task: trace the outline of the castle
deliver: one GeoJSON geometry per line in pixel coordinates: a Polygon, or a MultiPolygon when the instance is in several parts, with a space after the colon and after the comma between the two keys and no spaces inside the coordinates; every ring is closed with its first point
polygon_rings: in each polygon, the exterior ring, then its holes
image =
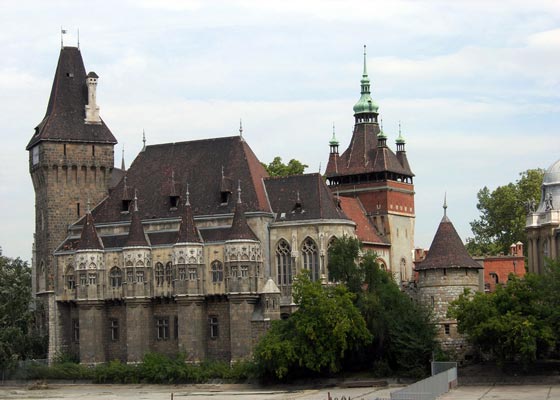
{"type": "Polygon", "coordinates": [[[402,284],[413,279],[414,196],[413,175],[407,159],[404,140],[399,132],[396,154],[387,145],[387,138],[380,125],[378,107],[371,97],[365,54],[360,99],[354,107],[355,126],[349,148],[339,155],[339,143],[333,135],[325,181],[319,173],[272,178],[241,135],[145,146],[127,170],[114,168],[114,146],[118,141],[101,118],[96,93],[99,75],[86,71],[79,48],[62,47],[47,109],[27,146],[30,172],[36,196],[35,208],[36,220],[33,260],[33,289],[49,339],[49,360],[59,353],[76,354],[82,363],[92,364],[118,359],[127,362],[139,362],[147,351],[172,355],[182,351],[191,362],[212,359],[232,361],[248,358],[256,341],[266,330],[272,320],[286,317],[296,308],[290,292],[294,275],[306,269],[314,281],[328,282],[328,249],[334,238],[346,235],[359,237],[367,248],[377,252],[380,264],[402,284]]]}

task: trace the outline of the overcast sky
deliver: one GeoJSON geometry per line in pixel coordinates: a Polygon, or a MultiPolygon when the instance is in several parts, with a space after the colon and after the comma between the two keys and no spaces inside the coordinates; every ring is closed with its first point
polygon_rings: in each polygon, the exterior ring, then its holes
{"type": "Polygon", "coordinates": [[[34,193],[28,171],[28,157],[25,146],[45,113],[60,48],[60,26],[68,30],[65,45],[76,45],[79,27],[81,51],[88,71],[94,70],[100,77],[98,87],[99,112],[119,142],[115,150],[117,166],[123,145],[128,166],[141,148],[142,130],[146,130],[148,144],[235,135],[243,118],[244,137],[262,162],[270,162],[277,154],[287,161],[293,157],[309,165],[307,172],[325,171],[333,122],[343,151],[350,141],[353,124],[352,107],[359,98],[363,44],[368,46],[368,67],[374,99],[378,102],[389,144],[394,149],[400,119],[409,160],[416,177],[416,246],[429,247],[442,214],[443,196],[447,191],[448,213],[463,240],[472,235],[469,222],[478,217],[476,193],[484,186],[492,188],[517,180],[520,172],[530,168],[546,168],[560,157],[560,0],[376,1],[204,1],[154,0],[132,1],[1,1],[0,19],[0,114],[2,118],[0,157],[0,243],[6,256],[30,260],[34,228],[34,193]]]}

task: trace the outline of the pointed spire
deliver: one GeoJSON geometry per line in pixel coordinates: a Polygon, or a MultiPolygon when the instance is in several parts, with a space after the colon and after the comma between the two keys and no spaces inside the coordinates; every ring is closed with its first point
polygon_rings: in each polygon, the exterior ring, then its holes
{"type": "Polygon", "coordinates": [[[364,45],[363,62],[363,78],[368,78],[367,67],[367,56],[366,45],[364,45]]]}
{"type": "Polygon", "coordinates": [[[243,132],[242,119],[240,118],[239,132],[241,140],[243,141],[243,132]]]}
{"type": "Polygon", "coordinates": [[[143,128],[143,145],[142,152],[145,151],[146,147],[146,138],[145,131],[143,128]]]}
{"type": "Polygon", "coordinates": [[[363,72],[361,82],[361,96],[357,103],[353,106],[354,113],[356,117],[356,123],[365,123],[374,122],[375,118],[371,114],[377,114],[378,110],[378,106],[374,101],[371,96],[370,89],[370,81],[368,76],[367,67],[367,56],[366,47],[364,44],[364,51],[363,72]],[[357,116],[360,114],[369,114],[371,115],[365,115],[357,116]]]}
{"type": "Polygon", "coordinates": [[[380,131],[377,136],[378,142],[378,147],[386,147],[386,143],[387,137],[384,132],[383,129],[383,121],[381,117],[380,119],[380,124],[379,122],[380,131]]]}
{"type": "Polygon", "coordinates": [[[103,250],[103,245],[99,238],[94,224],[94,220],[92,216],[91,212],[89,208],[89,199],[87,211],[82,230],[80,240],[77,247],[77,250],[103,250]]]}
{"type": "Polygon", "coordinates": [[[241,198],[241,191],[240,180],[238,180],[238,186],[237,190],[238,196],[237,204],[241,204],[242,203],[241,198]]]}
{"type": "Polygon", "coordinates": [[[127,239],[124,247],[130,247],[149,246],[146,237],[140,217],[139,212],[138,205],[138,201],[137,190],[135,190],[134,195],[134,202],[133,211],[131,217],[131,222],[127,239]]]}
{"type": "Polygon", "coordinates": [[[339,143],[336,137],[335,132],[335,124],[333,121],[332,132],[332,137],[329,143],[332,146],[338,146],[339,144],[339,143]]]}
{"type": "Polygon", "coordinates": [[[399,133],[398,138],[396,140],[397,145],[400,144],[405,144],[405,140],[403,136],[402,137],[401,122],[399,119],[399,125],[398,123],[399,130],[398,128],[399,133]]]}
{"type": "Polygon", "coordinates": [[[189,184],[187,182],[186,198],[184,210],[181,220],[178,234],[177,243],[201,243],[201,240],[199,232],[194,222],[194,219],[192,209],[190,202],[189,184]]]}
{"type": "Polygon", "coordinates": [[[447,206],[446,193],[445,191],[444,197],[444,201],[443,206],[444,214],[441,222],[450,222],[449,218],[447,216],[447,206]]]}
{"type": "Polygon", "coordinates": [[[258,239],[247,223],[245,216],[245,209],[244,205],[241,200],[241,191],[240,180],[238,180],[238,200],[236,205],[233,218],[232,225],[228,239],[231,240],[258,240],[258,239]]]}
{"type": "Polygon", "coordinates": [[[80,49],[80,40],[79,27],[77,30],[77,48],[80,49]]]}
{"type": "Polygon", "coordinates": [[[123,143],[122,152],[121,169],[122,171],[126,171],[125,160],[125,150],[124,145],[123,143]]]}

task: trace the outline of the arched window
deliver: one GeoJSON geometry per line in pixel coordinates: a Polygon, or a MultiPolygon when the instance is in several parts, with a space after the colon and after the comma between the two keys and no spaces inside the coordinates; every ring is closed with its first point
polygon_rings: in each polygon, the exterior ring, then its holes
{"type": "Polygon", "coordinates": [[[378,264],[380,269],[384,271],[387,271],[387,266],[385,261],[379,258],[379,259],[376,260],[377,264],[378,264]]]}
{"type": "Polygon", "coordinates": [[[316,281],[320,279],[319,266],[319,261],[317,247],[316,243],[309,237],[304,240],[302,247],[303,265],[304,269],[310,271],[311,275],[311,280],[316,281]]]}
{"type": "Polygon", "coordinates": [[[400,261],[400,273],[401,281],[405,281],[407,280],[406,269],[406,260],[403,256],[400,261]]]}
{"type": "Polygon", "coordinates": [[[162,286],[164,281],[164,267],[162,263],[158,262],[157,261],[155,268],[155,275],[156,285],[158,286],[162,286]]]}
{"type": "Polygon", "coordinates": [[[212,262],[211,266],[212,276],[212,282],[216,283],[224,281],[223,280],[223,265],[219,260],[218,262],[217,260],[212,262]]]}
{"type": "Polygon", "coordinates": [[[76,285],[75,277],[74,273],[74,269],[72,266],[68,266],[66,272],[66,284],[68,289],[75,289],[76,285]]]}
{"type": "Polygon", "coordinates": [[[116,288],[121,287],[122,285],[122,273],[121,269],[115,266],[110,271],[110,283],[111,287],[116,288]]]}
{"type": "Polygon", "coordinates": [[[276,251],[276,260],[278,276],[278,285],[290,285],[292,282],[292,265],[291,248],[288,242],[282,239],[278,244],[276,251]]]}
{"type": "Polygon", "coordinates": [[[494,284],[499,284],[499,278],[497,274],[493,272],[492,271],[489,275],[491,279],[492,279],[494,284]]]}
{"type": "Polygon", "coordinates": [[[165,280],[167,284],[170,284],[172,279],[172,264],[173,263],[169,262],[165,265],[165,280]]]}

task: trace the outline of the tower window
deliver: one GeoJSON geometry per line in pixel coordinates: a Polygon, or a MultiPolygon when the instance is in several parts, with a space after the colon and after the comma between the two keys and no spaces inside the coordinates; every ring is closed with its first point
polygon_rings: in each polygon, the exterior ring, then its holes
{"type": "Polygon", "coordinates": [[[162,318],[160,318],[156,319],[156,334],[157,340],[165,340],[169,339],[169,319],[166,317],[162,318]]]}
{"type": "Polygon", "coordinates": [[[170,203],[170,207],[173,209],[175,209],[177,208],[179,204],[180,198],[179,196],[169,196],[170,203]]]}
{"type": "Polygon", "coordinates": [[[224,205],[228,203],[231,192],[227,191],[222,191],[221,194],[221,204],[224,205]]]}
{"type": "Polygon", "coordinates": [[[119,322],[117,319],[113,319],[111,320],[110,321],[110,326],[111,340],[114,341],[118,341],[119,339],[119,322]]]}
{"type": "Polygon", "coordinates": [[[121,212],[125,212],[123,213],[129,212],[130,204],[131,204],[131,200],[122,200],[121,208],[121,212]]]}
{"type": "Polygon", "coordinates": [[[77,217],[80,217],[80,204],[79,201],[76,205],[77,217]]]}
{"type": "Polygon", "coordinates": [[[218,318],[217,316],[210,316],[209,319],[209,334],[211,339],[217,339],[219,335],[219,331],[218,318]]]}
{"type": "Polygon", "coordinates": [[[450,333],[450,325],[448,324],[444,324],[444,331],[446,335],[449,335],[450,333]]]}

